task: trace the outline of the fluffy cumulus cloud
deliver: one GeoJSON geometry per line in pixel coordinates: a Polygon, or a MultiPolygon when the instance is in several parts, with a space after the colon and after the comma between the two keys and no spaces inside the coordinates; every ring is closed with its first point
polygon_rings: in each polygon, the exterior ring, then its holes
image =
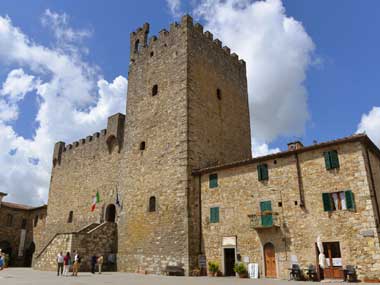
{"type": "Polygon", "coordinates": [[[31,40],[18,28],[14,25],[9,17],[0,17],[0,65],[3,70],[9,70],[8,75],[3,83],[0,92],[0,147],[2,151],[0,155],[0,191],[9,193],[8,200],[36,205],[47,201],[51,166],[52,152],[55,142],[59,140],[71,142],[106,127],[106,118],[113,113],[125,111],[125,100],[127,88],[127,81],[122,75],[109,82],[101,77],[98,66],[91,66],[82,59],[82,39],[91,34],[84,30],[74,30],[69,25],[67,15],[54,13],[48,10],[44,14],[42,22],[51,27],[53,34],[60,40],[52,47],[43,46],[31,40]],[[10,123],[18,118],[18,113],[23,112],[18,103],[32,91],[37,95],[38,105],[38,111],[35,119],[38,126],[32,139],[27,139],[17,134],[10,123]]]}
{"type": "Polygon", "coordinates": [[[379,148],[380,146],[380,107],[373,107],[371,111],[367,114],[363,114],[360,123],[359,123],[357,132],[360,133],[366,133],[379,148]]]}
{"type": "Polygon", "coordinates": [[[307,101],[307,92],[304,85],[307,70],[311,63],[314,46],[313,42],[300,22],[286,15],[285,8],[280,0],[255,1],[247,0],[200,0],[197,5],[194,14],[201,20],[205,22],[205,28],[213,33],[215,37],[220,39],[243,59],[247,62],[247,70],[251,118],[253,149],[254,155],[269,153],[279,149],[269,149],[267,144],[281,136],[298,136],[303,134],[305,125],[309,117],[307,101]]]}
{"type": "Polygon", "coordinates": [[[181,11],[181,1],[179,0],[166,0],[167,5],[171,13],[174,17],[178,17],[180,16],[182,12],[181,11]]]}

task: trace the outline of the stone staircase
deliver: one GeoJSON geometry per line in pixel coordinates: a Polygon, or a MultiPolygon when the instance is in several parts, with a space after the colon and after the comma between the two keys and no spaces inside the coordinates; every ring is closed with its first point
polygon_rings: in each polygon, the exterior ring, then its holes
{"type": "Polygon", "coordinates": [[[33,263],[33,268],[39,270],[52,271],[56,270],[56,257],[59,252],[63,252],[65,254],[67,252],[73,253],[74,249],[78,251],[81,257],[82,261],[80,270],[85,271],[90,270],[90,264],[91,256],[101,254],[105,256],[105,258],[110,254],[116,254],[117,244],[117,224],[115,223],[103,222],[105,223],[92,223],[82,228],[75,232],[65,233],[57,233],[46,245],[40,252],[34,254],[33,263]]]}

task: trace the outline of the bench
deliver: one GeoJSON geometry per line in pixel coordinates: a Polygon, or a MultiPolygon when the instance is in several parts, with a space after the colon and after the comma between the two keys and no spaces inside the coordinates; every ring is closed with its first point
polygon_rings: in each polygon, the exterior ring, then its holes
{"type": "Polygon", "coordinates": [[[166,266],[165,270],[164,271],[165,274],[169,276],[184,276],[184,272],[185,273],[183,268],[178,266],[168,266],[170,265],[166,266]]]}

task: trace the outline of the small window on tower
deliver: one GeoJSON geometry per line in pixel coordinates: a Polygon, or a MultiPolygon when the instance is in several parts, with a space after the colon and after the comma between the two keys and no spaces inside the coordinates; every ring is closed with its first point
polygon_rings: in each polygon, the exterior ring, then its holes
{"type": "Polygon", "coordinates": [[[218,100],[221,100],[222,98],[221,90],[218,88],[216,93],[218,100]]]}
{"type": "Polygon", "coordinates": [[[140,150],[145,150],[146,145],[145,141],[142,141],[140,144],[140,150]]]}
{"type": "Polygon", "coordinates": [[[158,93],[158,86],[159,85],[155,84],[152,89],[152,96],[156,96],[158,93]]]}
{"type": "Polygon", "coordinates": [[[22,219],[21,227],[22,229],[26,229],[27,221],[26,219],[22,219]]]}
{"type": "Polygon", "coordinates": [[[153,196],[151,196],[149,200],[149,212],[155,212],[156,210],[156,198],[153,196]]]}
{"type": "Polygon", "coordinates": [[[73,211],[71,211],[69,212],[68,221],[66,222],[71,223],[73,222],[73,211]]]}

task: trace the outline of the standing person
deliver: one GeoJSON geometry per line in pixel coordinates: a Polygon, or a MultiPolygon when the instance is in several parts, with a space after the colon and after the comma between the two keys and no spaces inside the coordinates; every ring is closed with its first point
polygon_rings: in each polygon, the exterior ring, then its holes
{"type": "Polygon", "coordinates": [[[97,258],[98,268],[99,274],[103,273],[102,272],[103,257],[102,255],[99,255],[98,260],[97,258]]]}
{"type": "Polygon", "coordinates": [[[64,258],[62,254],[62,252],[60,252],[57,256],[57,275],[58,277],[61,273],[61,277],[63,274],[64,258]]]}
{"type": "Polygon", "coordinates": [[[94,254],[91,258],[91,271],[93,275],[95,273],[95,269],[97,261],[97,256],[95,255],[94,254]]]}
{"type": "Polygon", "coordinates": [[[5,261],[4,259],[5,259],[3,254],[2,253],[1,251],[0,254],[0,270],[3,270],[5,261]]]}
{"type": "Polygon", "coordinates": [[[80,267],[81,258],[78,252],[76,250],[75,253],[76,253],[74,257],[73,272],[73,276],[78,276],[79,267],[80,267]]]}
{"type": "Polygon", "coordinates": [[[64,258],[64,268],[63,272],[64,276],[68,276],[69,270],[70,270],[71,262],[71,257],[69,252],[68,251],[64,258]]]}

